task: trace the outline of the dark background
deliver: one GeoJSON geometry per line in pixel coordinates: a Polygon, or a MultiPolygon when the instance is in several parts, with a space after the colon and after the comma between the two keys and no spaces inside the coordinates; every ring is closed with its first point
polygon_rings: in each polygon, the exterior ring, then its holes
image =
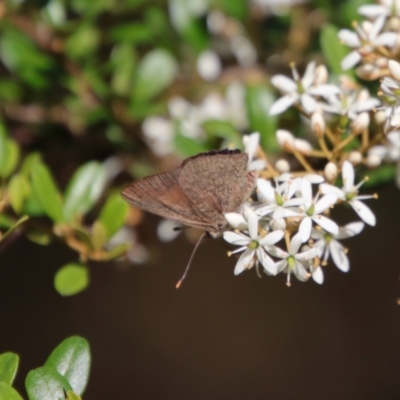
{"type": "MultiPolygon", "coordinates": [[[[326,399],[400,399],[400,308],[396,301],[400,296],[399,213],[395,211],[400,203],[400,192],[393,186],[379,191],[380,200],[368,202],[376,213],[378,222],[375,230],[367,226],[362,234],[345,242],[350,249],[351,271],[346,275],[331,265],[325,269],[325,282],[321,287],[313,282],[301,283],[293,277],[291,289],[285,286],[286,276],[258,279],[253,270],[234,278],[233,271],[235,259],[226,257],[226,250],[219,240],[206,240],[199,249],[187,279],[179,291],[174,287],[193,249],[183,236],[171,244],[159,244],[160,263],[122,269],[114,265],[91,265],[91,287],[80,295],[70,298],[61,298],[52,287],[53,274],[63,262],[76,260],[63,245],[53,245],[50,259],[49,250],[20,239],[3,251],[0,260],[0,352],[9,351],[17,352],[21,358],[16,387],[26,397],[23,380],[29,370],[42,364],[55,346],[70,335],[81,335],[90,342],[93,364],[85,399],[326,399]]],[[[156,217],[148,215],[144,233],[150,238],[155,237],[156,217]]]]}

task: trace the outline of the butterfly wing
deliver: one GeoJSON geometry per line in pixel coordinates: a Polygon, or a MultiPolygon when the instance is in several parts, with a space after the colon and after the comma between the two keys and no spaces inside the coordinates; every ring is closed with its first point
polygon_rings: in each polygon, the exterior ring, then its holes
{"type": "Polygon", "coordinates": [[[176,170],[146,177],[133,182],[123,190],[122,197],[129,203],[141,209],[163,217],[180,221],[186,225],[195,227],[206,230],[207,225],[196,213],[192,211],[192,205],[189,201],[179,185],[178,179],[180,171],[178,167],[176,170]]]}
{"type": "Polygon", "coordinates": [[[203,220],[208,221],[209,225],[208,231],[212,232],[216,232],[220,231],[222,227],[226,226],[225,213],[239,211],[240,207],[249,197],[256,183],[257,175],[254,171],[247,172],[248,155],[238,150],[227,150],[204,153],[188,159],[181,166],[178,180],[181,188],[190,203],[192,208],[203,220]]]}

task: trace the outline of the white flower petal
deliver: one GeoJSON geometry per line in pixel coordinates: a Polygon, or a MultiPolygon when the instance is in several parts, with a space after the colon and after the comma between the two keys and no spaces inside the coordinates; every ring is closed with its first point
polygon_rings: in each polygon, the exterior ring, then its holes
{"type": "MultiPolygon", "coordinates": [[[[379,33],[382,29],[385,23],[386,17],[385,15],[382,15],[377,18],[372,26],[372,28],[369,33],[369,39],[374,41],[374,45],[375,43],[375,39],[379,33]]],[[[364,21],[364,25],[365,23],[367,21],[364,21]]]]}
{"type": "Polygon", "coordinates": [[[229,225],[235,229],[243,230],[247,230],[247,223],[242,214],[236,213],[228,213],[224,215],[226,220],[229,224],[229,225]]]}
{"type": "Polygon", "coordinates": [[[321,193],[328,195],[329,194],[335,194],[338,198],[339,199],[343,200],[345,199],[345,195],[341,189],[335,186],[329,184],[323,183],[319,186],[321,193]]]}
{"type": "Polygon", "coordinates": [[[320,266],[317,266],[312,272],[312,277],[315,282],[319,284],[322,284],[324,280],[324,277],[322,269],[320,266]]]}
{"type": "Polygon", "coordinates": [[[317,224],[321,226],[324,230],[335,235],[339,234],[339,228],[337,224],[335,222],[328,218],[322,215],[318,215],[313,217],[312,216],[313,221],[317,224]]]}
{"type": "Polygon", "coordinates": [[[357,34],[354,32],[350,30],[346,29],[341,29],[338,33],[338,38],[348,46],[351,47],[355,48],[361,46],[361,43],[357,34]]]}
{"type": "Polygon", "coordinates": [[[337,195],[333,193],[325,195],[321,197],[315,205],[315,209],[314,214],[319,214],[323,212],[327,209],[333,206],[337,201],[337,195]]]}
{"type": "Polygon", "coordinates": [[[347,56],[342,59],[341,64],[342,69],[345,71],[355,66],[361,59],[362,58],[358,51],[351,51],[347,56]]]}
{"type": "Polygon", "coordinates": [[[299,226],[298,231],[300,233],[302,240],[303,243],[307,241],[310,238],[312,225],[312,221],[310,217],[304,217],[299,226]]]}
{"type": "Polygon", "coordinates": [[[275,191],[270,182],[260,178],[261,179],[257,179],[257,188],[258,190],[261,194],[263,198],[267,200],[267,202],[275,202],[275,191]]]}
{"type": "Polygon", "coordinates": [[[294,258],[300,261],[307,261],[312,259],[316,257],[318,253],[318,249],[314,247],[307,250],[297,254],[293,257],[296,257],[294,258]]]}
{"type": "Polygon", "coordinates": [[[241,256],[238,261],[235,267],[234,274],[234,275],[238,275],[246,269],[250,263],[254,255],[255,250],[251,249],[247,249],[241,256]]]}
{"type": "Polygon", "coordinates": [[[247,221],[248,225],[248,229],[250,237],[253,240],[258,240],[258,218],[254,210],[248,207],[244,209],[244,216],[247,221]]]}
{"type": "Polygon", "coordinates": [[[303,181],[306,180],[312,183],[313,184],[318,184],[324,182],[324,177],[320,175],[316,174],[308,174],[303,177],[303,181]]]}
{"type": "Polygon", "coordinates": [[[375,226],[376,222],[376,218],[371,209],[362,202],[355,199],[349,202],[350,204],[362,220],[366,223],[372,226],[375,226]]]}
{"type": "Polygon", "coordinates": [[[304,88],[309,88],[312,84],[315,78],[316,61],[313,61],[307,64],[302,80],[301,78],[301,82],[304,88]]]}
{"type": "Polygon", "coordinates": [[[259,260],[264,268],[268,274],[272,275],[276,275],[277,274],[277,270],[276,266],[274,262],[265,252],[262,248],[258,248],[257,251],[257,255],[259,260]]]}
{"type": "Polygon", "coordinates": [[[271,78],[271,84],[277,88],[278,89],[286,93],[290,93],[295,91],[297,90],[297,86],[295,82],[291,79],[284,75],[276,75],[271,78]]]}
{"type": "Polygon", "coordinates": [[[355,175],[354,173],[354,169],[352,165],[349,161],[346,160],[343,164],[342,169],[342,174],[344,187],[344,191],[347,193],[353,190],[354,184],[354,179],[355,175]]]}
{"type": "Polygon", "coordinates": [[[285,95],[280,98],[273,103],[269,111],[269,113],[271,116],[280,114],[285,111],[290,107],[298,100],[298,96],[292,95],[285,95]]]}
{"type": "Polygon", "coordinates": [[[234,244],[232,245],[244,246],[248,244],[249,244],[250,240],[248,237],[238,233],[230,231],[227,231],[223,233],[223,239],[229,243],[234,244]]]}
{"type": "Polygon", "coordinates": [[[315,99],[309,95],[307,94],[303,94],[300,99],[301,99],[301,104],[305,111],[309,114],[311,114],[316,108],[317,103],[315,99]]]}
{"type": "Polygon", "coordinates": [[[295,260],[295,265],[293,269],[293,271],[297,279],[303,282],[308,280],[310,276],[310,275],[299,261],[295,260]]]}
{"type": "Polygon", "coordinates": [[[359,14],[369,18],[375,18],[379,16],[380,15],[387,15],[387,10],[384,6],[380,5],[373,5],[367,4],[369,5],[364,5],[358,8],[358,12],[359,14]]]}
{"type": "Polygon", "coordinates": [[[398,40],[398,33],[392,32],[385,32],[377,37],[374,42],[375,47],[376,46],[381,46],[394,47],[396,44],[398,40]]]}
{"type": "Polygon", "coordinates": [[[336,237],[339,239],[344,239],[352,237],[358,234],[362,231],[364,227],[364,223],[360,221],[350,223],[343,227],[339,228],[339,233],[336,237]]]}
{"type": "Polygon", "coordinates": [[[290,255],[296,255],[302,243],[302,239],[301,235],[298,231],[292,238],[289,247],[288,251],[290,255]]]}
{"type": "Polygon", "coordinates": [[[290,255],[287,252],[276,246],[270,246],[272,247],[268,247],[268,253],[275,257],[285,259],[290,255]]]}
{"type": "Polygon", "coordinates": [[[349,260],[347,256],[344,251],[343,247],[341,244],[334,240],[332,240],[330,244],[331,255],[334,262],[338,269],[339,269],[344,272],[348,272],[350,267],[349,260]]]}
{"type": "Polygon", "coordinates": [[[267,235],[259,240],[259,244],[262,246],[270,246],[278,242],[283,238],[284,234],[285,233],[281,230],[277,230],[267,234],[267,235]]]}
{"type": "Polygon", "coordinates": [[[277,273],[281,273],[280,272],[284,271],[287,266],[287,261],[288,260],[284,259],[282,260],[277,263],[276,262],[276,267],[277,273]]]}

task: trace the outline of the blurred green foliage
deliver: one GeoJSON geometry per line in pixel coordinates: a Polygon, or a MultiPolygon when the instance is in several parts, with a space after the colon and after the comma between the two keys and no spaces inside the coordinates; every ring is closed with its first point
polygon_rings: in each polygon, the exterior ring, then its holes
{"type": "MultiPolygon", "coordinates": [[[[91,359],[89,345],[85,339],[77,336],[73,336],[66,339],[53,350],[43,366],[30,371],[27,375],[25,382],[25,386],[29,400],[58,399],[80,399],[86,387],[88,381],[91,359]]],[[[23,399],[19,394],[12,386],[15,377],[18,369],[19,361],[18,355],[9,352],[0,354],[0,400],[21,400],[23,399]]]]}

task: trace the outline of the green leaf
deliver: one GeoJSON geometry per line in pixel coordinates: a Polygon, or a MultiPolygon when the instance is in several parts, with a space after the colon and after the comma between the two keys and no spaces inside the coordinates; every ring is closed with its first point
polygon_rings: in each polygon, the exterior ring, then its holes
{"type": "Polygon", "coordinates": [[[274,101],[274,98],[271,91],[264,87],[258,86],[256,87],[248,87],[246,94],[246,107],[251,131],[260,133],[260,143],[262,148],[266,151],[272,153],[279,149],[276,139],[277,117],[269,115],[269,110],[274,101]]]}
{"type": "Polygon", "coordinates": [[[54,285],[57,292],[63,296],[71,296],[77,294],[82,291],[88,286],[89,282],[89,275],[88,270],[86,266],[75,263],[69,263],[58,270],[55,276],[54,281],[54,285]]]}
{"type": "Polygon", "coordinates": [[[126,253],[129,249],[131,246],[130,244],[126,243],[125,244],[121,244],[116,246],[109,251],[107,252],[106,256],[104,256],[102,260],[105,261],[107,261],[115,259],[120,257],[126,254],[126,253]]]}
{"type": "Polygon", "coordinates": [[[115,93],[122,96],[128,96],[132,91],[134,76],[135,67],[136,61],[136,54],[131,44],[124,43],[119,46],[116,46],[113,50],[112,55],[113,73],[111,82],[111,86],[115,93]]]}
{"type": "Polygon", "coordinates": [[[0,400],[23,400],[23,399],[16,390],[12,387],[8,383],[0,381],[0,400]]]}
{"type": "Polygon", "coordinates": [[[394,182],[396,177],[396,166],[391,164],[383,165],[375,169],[368,169],[362,176],[368,175],[368,179],[363,185],[363,189],[372,188],[382,185],[388,184],[394,182]]]}
{"type": "Polygon", "coordinates": [[[98,220],[102,223],[106,230],[108,239],[112,237],[123,225],[126,219],[129,209],[128,205],[121,197],[119,193],[115,193],[110,196],[105,204],[102,209],[98,220]]]}
{"type": "Polygon", "coordinates": [[[8,160],[7,147],[8,137],[5,126],[1,121],[0,123],[0,175],[2,175],[2,173],[6,167],[8,160]]]}
{"type": "Polygon", "coordinates": [[[43,366],[29,372],[27,375],[25,382],[25,386],[29,400],[63,400],[65,397],[65,392],[72,389],[67,380],[52,367],[47,366],[43,366]]]}
{"type": "Polygon", "coordinates": [[[20,169],[20,173],[24,174],[26,177],[30,177],[31,172],[34,168],[34,166],[42,161],[40,153],[36,152],[32,152],[27,155],[24,159],[24,160],[20,169]]]}
{"type": "Polygon", "coordinates": [[[183,135],[178,131],[174,138],[174,142],[176,151],[183,157],[189,157],[205,151],[209,150],[205,144],[193,139],[187,137],[183,135]]]}
{"type": "Polygon", "coordinates": [[[73,33],[69,36],[65,46],[65,50],[68,56],[74,59],[85,58],[90,57],[94,53],[97,48],[99,44],[100,38],[100,34],[98,30],[92,25],[86,22],[83,23],[83,24],[73,31],[73,33]]]}
{"type": "Polygon", "coordinates": [[[107,240],[107,232],[102,222],[98,221],[93,222],[92,231],[92,238],[91,236],[92,241],[92,245],[94,249],[101,249],[105,244],[107,240]]]}
{"type": "Polygon", "coordinates": [[[37,199],[39,204],[49,218],[51,218],[54,222],[59,223],[63,221],[62,202],[61,196],[57,189],[51,174],[47,166],[41,163],[38,163],[34,165],[32,173],[32,187],[34,194],[37,199]]]}
{"type": "Polygon", "coordinates": [[[15,174],[11,179],[8,186],[8,192],[11,205],[17,214],[21,213],[24,204],[26,200],[30,196],[31,192],[31,187],[29,182],[26,176],[22,174],[15,174]]]}
{"type": "Polygon", "coordinates": [[[339,29],[335,26],[331,24],[326,24],[323,28],[321,32],[320,39],[320,45],[326,61],[331,71],[337,75],[344,73],[353,77],[354,79],[354,73],[353,70],[343,71],[341,66],[341,62],[345,56],[349,53],[349,49],[339,41],[338,35],[339,29]]]}
{"type": "Polygon", "coordinates": [[[13,383],[16,373],[18,369],[19,359],[18,355],[10,352],[0,354],[0,382],[4,382],[10,385],[13,383]]]}
{"type": "Polygon", "coordinates": [[[56,347],[46,361],[44,366],[53,368],[58,371],[58,373],[66,379],[74,392],[79,395],[82,395],[86,387],[88,381],[91,359],[89,344],[84,338],[77,336],[73,336],[66,339],[56,347]]]}
{"type": "Polygon", "coordinates": [[[175,60],[168,51],[161,49],[155,49],[146,54],[139,63],[137,69],[133,98],[137,102],[145,101],[154,97],[171,84],[175,77],[177,70],[177,64],[175,60]]]}
{"type": "Polygon", "coordinates": [[[222,138],[229,142],[237,147],[241,147],[241,136],[239,133],[231,123],[227,121],[215,120],[208,120],[203,123],[202,126],[206,133],[212,137],[210,138],[217,137],[222,138]]]}
{"type": "Polygon", "coordinates": [[[63,212],[66,220],[70,221],[78,215],[82,215],[89,211],[102,195],[107,179],[106,171],[103,165],[97,162],[90,162],[81,166],[75,173],[68,184],[65,195],[65,200],[63,212]]]}
{"type": "Polygon", "coordinates": [[[128,22],[130,23],[121,23],[119,24],[109,32],[110,37],[113,41],[120,42],[126,42],[132,44],[138,44],[147,43],[151,41],[152,37],[152,33],[149,28],[145,24],[136,22],[137,23],[128,22]]]}
{"type": "Polygon", "coordinates": [[[14,140],[8,139],[2,144],[4,147],[4,156],[0,165],[0,174],[3,178],[7,178],[15,169],[18,163],[20,155],[20,149],[18,145],[14,140]]]}

